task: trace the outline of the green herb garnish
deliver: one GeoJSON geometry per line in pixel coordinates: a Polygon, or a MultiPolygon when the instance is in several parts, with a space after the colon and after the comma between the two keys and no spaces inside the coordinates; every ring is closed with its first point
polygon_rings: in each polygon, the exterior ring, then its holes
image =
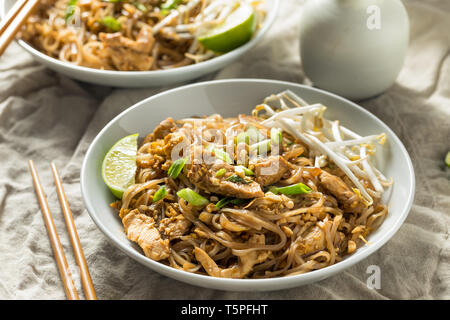
{"type": "Polygon", "coordinates": [[[226,179],[228,181],[235,183],[240,183],[247,184],[252,183],[235,174],[231,176],[226,179]]]}
{"type": "Polygon", "coordinates": [[[230,203],[236,205],[240,205],[247,202],[248,200],[249,199],[244,199],[236,198],[226,197],[217,202],[215,206],[216,206],[216,208],[220,209],[224,207],[228,204],[230,203]]]}

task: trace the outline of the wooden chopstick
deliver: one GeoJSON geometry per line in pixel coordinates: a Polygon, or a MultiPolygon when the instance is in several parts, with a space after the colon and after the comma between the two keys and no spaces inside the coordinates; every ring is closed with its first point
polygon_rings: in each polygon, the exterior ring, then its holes
{"type": "Polygon", "coordinates": [[[60,242],[46,198],[45,194],[39,180],[38,174],[33,161],[29,160],[28,162],[34,185],[37,194],[44,220],[48,233],[48,234],[58,266],[59,271],[64,287],[66,295],[69,300],[80,300],[70,272],[64,252],[60,242]]]}
{"type": "MultiPolygon", "coordinates": [[[[13,39],[16,34],[20,28],[38,4],[40,0],[25,0],[21,7],[19,3],[17,6],[13,6],[14,12],[11,12],[10,18],[6,21],[0,36],[0,55],[2,55],[5,50],[13,39]]],[[[9,13],[6,15],[9,16],[9,13]]]]}
{"type": "Polygon", "coordinates": [[[69,232],[71,242],[74,252],[77,263],[80,269],[80,274],[85,296],[87,300],[97,300],[96,294],[93,285],[89,271],[86,262],[73,218],[63,187],[61,179],[56,166],[54,163],[51,163],[51,167],[57,189],[59,199],[64,215],[68,232],[69,232]]]}
{"type": "Polygon", "coordinates": [[[19,0],[14,3],[14,4],[11,9],[7,12],[5,16],[0,22],[0,34],[2,34],[21,10],[27,1],[28,0],[19,0]]]}

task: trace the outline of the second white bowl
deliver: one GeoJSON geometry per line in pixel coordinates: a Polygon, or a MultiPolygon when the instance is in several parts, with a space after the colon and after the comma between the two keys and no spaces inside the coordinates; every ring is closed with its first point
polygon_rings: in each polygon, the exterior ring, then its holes
{"type": "MultiPolygon", "coordinates": [[[[119,71],[101,70],[73,65],[51,57],[41,52],[22,40],[18,40],[18,43],[38,61],[53,70],[75,79],[91,83],[108,86],[123,87],[158,87],[178,83],[189,80],[195,79],[218,70],[235,61],[258,43],[270,28],[274,21],[278,10],[279,0],[266,0],[267,15],[262,26],[251,40],[237,49],[203,62],[178,68],[167,70],[145,71],[119,71]]],[[[3,18],[8,10],[11,8],[16,0],[5,0],[0,3],[0,16],[3,18]]]]}

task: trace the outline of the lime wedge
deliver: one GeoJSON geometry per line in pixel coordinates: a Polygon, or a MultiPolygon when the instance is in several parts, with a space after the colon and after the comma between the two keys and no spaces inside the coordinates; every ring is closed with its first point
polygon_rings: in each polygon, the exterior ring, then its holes
{"type": "Polygon", "coordinates": [[[244,44],[250,40],[256,28],[256,22],[254,10],[252,6],[247,4],[242,4],[226,18],[222,24],[218,25],[211,29],[207,30],[198,36],[198,40],[208,49],[216,52],[223,53],[230,51],[244,44]]]}
{"type": "Polygon", "coordinates": [[[102,176],[105,183],[116,197],[121,199],[125,190],[135,182],[136,166],[137,142],[138,134],[134,134],[125,137],[120,140],[109,150],[104,159],[102,165],[102,176]]]}
{"type": "Polygon", "coordinates": [[[445,161],[446,164],[449,168],[450,166],[450,151],[446,154],[445,161]]]}

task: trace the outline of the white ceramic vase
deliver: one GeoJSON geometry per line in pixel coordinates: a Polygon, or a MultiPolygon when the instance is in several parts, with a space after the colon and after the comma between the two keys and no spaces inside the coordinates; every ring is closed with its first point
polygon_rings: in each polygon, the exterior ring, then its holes
{"type": "Polygon", "coordinates": [[[405,8],[400,0],[308,0],[304,7],[301,18],[300,43],[300,53],[305,73],[315,86],[335,93],[353,100],[359,100],[378,95],[390,87],[395,81],[404,63],[409,41],[409,20],[405,8]]]}

